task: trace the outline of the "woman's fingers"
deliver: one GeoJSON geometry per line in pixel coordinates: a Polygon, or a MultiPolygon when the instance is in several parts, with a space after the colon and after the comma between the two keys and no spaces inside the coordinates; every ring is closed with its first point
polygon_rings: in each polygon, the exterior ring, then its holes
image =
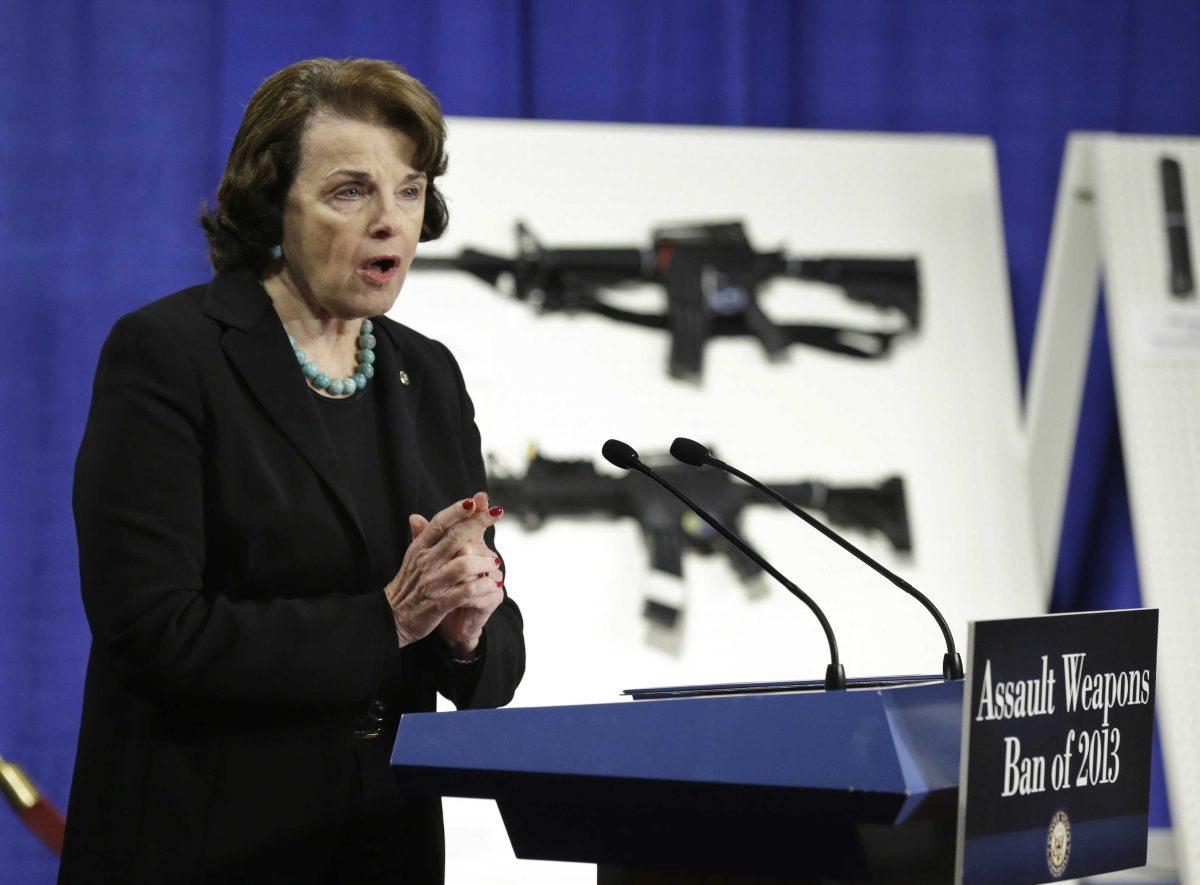
{"type": "Polygon", "coordinates": [[[495,609],[499,607],[504,598],[504,591],[492,581],[485,579],[462,586],[459,598],[459,602],[454,611],[469,612],[481,627],[495,609]]]}
{"type": "Polygon", "coordinates": [[[398,580],[404,575],[408,576],[406,583],[414,587],[430,584],[442,586],[468,579],[474,574],[485,574],[498,567],[497,558],[483,541],[484,533],[502,517],[502,508],[488,506],[487,493],[480,492],[468,499],[464,499],[440,511],[431,521],[418,514],[409,515],[409,526],[414,538],[405,554],[398,580]],[[442,570],[465,556],[465,561],[457,564],[449,573],[442,570]]]}
{"type": "Polygon", "coordinates": [[[486,492],[478,492],[470,498],[459,500],[429,519],[419,514],[409,515],[409,526],[413,540],[405,554],[399,571],[385,589],[394,614],[402,646],[431,632],[449,613],[460,607],[471,613],[469,620],[482,623],[503,598],[502,581],[499,559],[483,540],[485,532],[504,515],[501,507],[491,505],[486,492]]]}
{"type": "MultiPolygon", "coordinates": [[[[431,547],[438,543],[454,529],[481,515],[489,519],[489,504],[487,494],[483,492],[478,492],[470,498],[460,500],[439,511],[414,538],[414,543],[424,547],[431,547]]],[[[410,529],[414,525],[410,519],[410,529]]]]}
{"type": "Polygon", "coordinates": [[[464,555],[477,556],[482,557],[490,561],[492,569],[502,571],[502,562],[498,554],[482,540],[482,536],[480,538],[464,546],[460,553],[464,555]]]}
{"type": "Polygon", "coordinates": [[[467,600],[463,605],[491,613],[504,599],[504,592],[501,585],[488,579],[484,579],[472,584],[467,600]]]}
{"type": "MultiPolygon", "coordinates": [[[[449,526],[436,542],[427,548],[435,560],[448,560],[457,555],[470,546],[482,544],[485,531],[499,521],[503,512],[499,507],[476,513],[466,520],[461,520],[449,526]]],[[[422,540],[432,532],[433,523],[422,533],[422,540]]]]}
{"type": "Polygon", "coordinates": [[[500,580],[500,574],[493,557],[474,555],[459,555],[439,568],[431,575],[430,584],[439,587],[447,587],[489,578],[494,582],[500,580]]]}
{"type": "Polygon", "coordinates": [[[493,579],[489,577],[463,583],[454,588],[454,610],[471,610],[476,613],[483,615],[483,621],[503,601],[504,592],[501,586],[493,579]]]}
{"type": "Polygon", "coordinates": [[[409,527],[413,534],[414,546],[423,549],[430,549],[441,545],[440,553],[444,553],[445,548],[464,545],[477,536],[481,539],[484,532],[503,516],[503,507],[491,506],[486,492],[479,492],[470,498],[460,500],[437,513],[431,521],[418,514],[409,515],[409,527]]]}

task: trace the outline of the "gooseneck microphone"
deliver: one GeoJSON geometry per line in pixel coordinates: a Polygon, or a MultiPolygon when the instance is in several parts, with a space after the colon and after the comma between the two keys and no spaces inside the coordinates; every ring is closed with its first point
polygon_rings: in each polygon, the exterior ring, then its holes
{"type": "Polygon", "coordinates": [[[824,613],[814,601],[796,585],[784,576],[744,541],[710,514],[692,501],[681,491],[640,460],[636,451],[626,443],[610,438],[602,446],[602,455],[610,463],[623,470],[633,469],[649,477],[667,490],[799,599],[808,606],[818,620],[825,634],[830,652],[830,663],[826,668],[825,683],[826,690],[843,690],[847,687],[844,669],[840,663],[837,645],[832,629],[824,613]]]}
{"type": "Polygon", "coordinates": [[[693,440],[681,437],[675,439],[670,449],[671,455],[683,463],[697,467],[709,465],[724,471],[742,480],[775,500],[822,534],[920,602],[936,620],[944,638],[947,650],[943,658],[942,674],[946,681],[964,678],[963,664],[956,650],[953,637],[944,617],[931,600],[905,580],[888,569],[853,544],[797,506],[773,489],[745,473],[713,456],[704,445],[693,440]]]}

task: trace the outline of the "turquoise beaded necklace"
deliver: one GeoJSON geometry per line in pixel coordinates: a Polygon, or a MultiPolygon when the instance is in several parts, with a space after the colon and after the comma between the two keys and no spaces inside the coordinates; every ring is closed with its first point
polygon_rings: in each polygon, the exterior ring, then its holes
{"type": "Polygon", "coordinates": [[[373,323],[368,319],[364,319],[359,329],[356,372],[351,377],[332,379],[316,365],[297,344],[295,338],[289,334],[288,337],[303,374],[313,386],[335,396],[348,395],[364,389],[374,374],[374,369],[376,340],[373,334],[373,323]]]}

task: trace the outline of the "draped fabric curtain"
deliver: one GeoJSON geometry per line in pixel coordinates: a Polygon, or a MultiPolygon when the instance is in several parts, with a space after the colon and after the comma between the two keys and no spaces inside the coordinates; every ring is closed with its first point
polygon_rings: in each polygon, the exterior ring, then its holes
{"type": "MultiPolygon", "coordinates": [[[[72,466],[84,423],[98,350],[114,319],[146,301],[209,276],[196,211],[213,193],[244,103],[263,77],[297,59],[314,55],[383,57],[398,60],[439,94],[449,115],[987,134],[997,143],[1020,367],[1027,367],[1064,138],[1074,129],[1200,134],[1200,4],[1119,0],[968,2],[961,0],[579,0],[443,0],[437,2],[293,0],[268,2],[0,0],[0,337],[9,375],[1,386],[0,489],[0,755],[19,760],[57,805],[66,807],[89,636],[81,605],[70,503],[72,466]]],[[[1137,605],[1139,600],[1103,318],[1096,332],[1054,598],[1059,610],[1137,605]]],[[[0,811],[0,879],[43,882],[53,876],[54,862],[8,813],[0,811]]],[[[1152,823],[1164,824],[1167,809],[1158,783],[1152,823]]]]}

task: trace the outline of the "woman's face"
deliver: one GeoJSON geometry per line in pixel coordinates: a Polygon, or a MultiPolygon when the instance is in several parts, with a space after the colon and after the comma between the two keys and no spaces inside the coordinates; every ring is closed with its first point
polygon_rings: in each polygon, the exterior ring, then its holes
{"type": "Polygon", "coordinates": [[[396,300],[419,241],[425,206],[426,175],[410,166],[414,149],[413,139],[403,132],[378,124],[319,115],[309,120],[301,139],[300,161],[283,209],[283,266],[278,278],[292,294],[304,301],[317,316],[345,320],[386,313],[396,300]]]}

